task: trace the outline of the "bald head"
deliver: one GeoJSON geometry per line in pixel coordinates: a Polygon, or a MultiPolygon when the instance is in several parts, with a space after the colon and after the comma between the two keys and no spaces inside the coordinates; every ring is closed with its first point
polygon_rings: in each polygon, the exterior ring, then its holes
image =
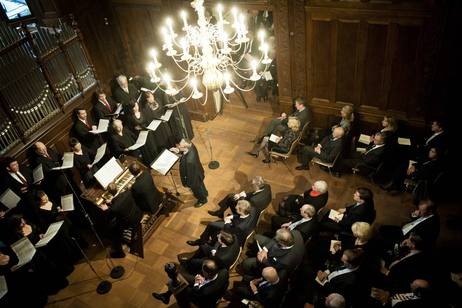
{"type": "Polygon", "coordinates": [[[35,151],[37,154],[42,155],[46,155],[47,153],[47,148],[44,143],[40,142],[36,142],[34,145],[35,151]]]}
{"type": "Polygon", "coordinates": [[[333,132],[332,134],[334,138],[340,138],[344,136],[345,132],[344,128],[339,126],[339,127],[334,128],[333,132]]]}
{"type": "Polygon", "coordinates": [[[312,218],[316,214],[316,210],[313,205],[308,204],[304,204],[300,209],[300,213],[303,218],[312,218]]]}
{"type": "Polygon", "coordinates": [[[345,302],[345,298],[340,294],[336,293],[330,293],[325,299],[325,307],[328,308],[344,308],[346,304],[345,302]]]}
{"type": "Polygon", "coordinates": [[[272,284],[276,283],[279,281],[279,277],[277,272],[275,268],[273,267],[265,267],[262,272],[262,275],[265,280],[272,284]]]}

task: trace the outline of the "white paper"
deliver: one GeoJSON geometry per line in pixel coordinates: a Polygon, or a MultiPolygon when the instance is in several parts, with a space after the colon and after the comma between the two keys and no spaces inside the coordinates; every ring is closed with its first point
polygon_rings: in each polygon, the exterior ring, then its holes
{"type": "Polygon", "coordinates": [[[47,230],[45,234],[35,245],[36,249],[37,248],[44,246],[48,244],[50,240],[52,240],[58,232],[64,221],[59,221],[51,224],[50,225],[47,230]]]}
{"type": "Polygon", "coordinates": [[[170,151],[166,149],[165,149],[151,165],[151,168],[163,175],[166,175],[171,168],[179,158],[179,157],[170,151]]]}
{"type": "Polygon", "coordinates": [[[65,195],[61,196],[61,207],[63,211],[73,211],[74,209],[74,207],[73,194],[67,194],[69,195],[65,195]]]}
{"type": "Polygon", "coordinates": [[[123,108],[122,104],[118,103],[120,104],[117,104],[117,108],[115,112],[114,111],[114,115],[116,115],[120,114],[121,110],[122,112],[122,106],[123,108]]]}
{"type": "Polygon", "coordinates": [[[90,133],[95,134],[99,134],[105,132],[107,132],[109,124],[109,120],[107,119],[100,119],[98,125],[97,129],[89,131],[90,133]]]}
{"type": "Polygon", "coordinates": [[[74,153],[72,152],[65,152],[63,156],[63,161],[62,166],[53,168],[50,169],[52,170],[61,170],[68,169],[73,167],[74,155],[74,153]]]}
{"type": "Polygon", "coordinates": [[[263,77],[268,81],[273,80],[271,73],[268,71],[267,71],[263,73],[263,77]]]}
{"type": "Polygon", "coordinates": [[[363,134],[361,134],[358,140],[358,142],[365,144],[370,144],[371,140],[371,136],[363,134]]]}
{"type": "Polygon", "coordinates": [[[34,168],[33,173],[33,178],[34,184],[39,182],[43,180],[44,178],[43,169],[41,164],[34,168]]]}
{"type": "MultiPolygon", "coordinates": [[[[319,279],[316,275],[315,281],[322,286],[323,286],[328,282],[328,278],[326,277],[323,281],[319,280],[319,279]]],[[[327,269],[326,271],[323,272],[326,273],[328,276],[330,273],[329,269],[328,271],[327,269]]]]}
{"type": "Polygon", "coordinates": [[[5,295],[7,294],[8,290],[8,289],[5,277],[4,276],[0,276],[0,299],[5,295]]]}
{"type": "Polygon", "coordinates": [[[362,153],[366,152],[366,148],[359,147],[355,149],[357,150],[356,151],[360,153],[362,153]]]}
{"type": "Polygon", "coordinates": [[[337,222],[341,220],[342,219],[344,215],[341,213],[335,210],[331,209],[329,213],[328,218],[329,218],[337,222]]]}
{"type": "Polygon", "coordinates": [[[336,247],[338,245],[340,245],[339,247],[341,247],[341,242],[342,241],[336,240],[331,240],[330,245],[330,251],[333,255],[334,254],[337,252],[336,247]]]}
{"type": "Polygon", "coordinates": [[[261,250],[262,252],[262,248],[257,239],[256,241],[258,248],[259,253],[261,250]]]}
{"type": "Polygon", "coordinates": [[[97,152],[95,156],[95,158],[92,164],[91,163],[91,167],[98,163],[104,156],[106,152],[107,143],[102,144],[97,150],[97,152]]]}
{"type": "Polygon", "coordinates": [[[148,129],[152,131],[155,131],[162,122],[163,121],[159,120],[154,119],[149,125],[147,128],[148,129]]]}
{"type": "Polygon", "coordinates": [[[129,147],[128,146],[128,150],[135,150],[145,145],[149,131],[140,131],[140,132],[136,141],[135,144],[129,147]]]}
{"type": "Polygon", "coordinates": [[[13,192],[9,187],[8,189],[4,191],[0,197],[0,202],[8,208],[8,211],[16,207],[17,205],[21,199],[18,195],[13,192]]]}
{"type": "Polygon", "coordinates": [[[164,121],[169,121],[170,118],[173,111],[173,110],[170,109],[165,112],[165,113],[160,119],[164,121]]]}
{"type": "Polygon", "coordinates": [[[18,258],[18,263],[10,269],[13,271],[21,267],[25,264],[31,261],[34,256],[36,252],[36,250],[34,246],[27,237],[24,237],[19,240],[11,245],[12,250],[14,251],[18,258]]]}
{"type": "Polygon", "coordinates": [[[411,144],[411,140],[408,138],[403,138],[399,137],[398,140],[398,144],[403,145],[410,146],[411,144]]]}
{"type": "Polygon", "coordinates": [[[123,169],[114,157],[112,157],[109,161],[94,174],[94,176],[97,180],[100,185],[105,189],[107,189],[107,186],[117,178],[123,171],[123,169]]]}
{"type": "Polygon", "coordinates": [[[413,160],[409,160],[409,162],[408,169],[413,166],[413,164],[417,163],[417,162],[413,160]]]}
{"type": "Polygon", "coordinates": [[[269,139],[269,141],[271,141],[275,143],[278,143],[280,139],[280,137],[276,135],[272,134],[271,135],[269,139]]]}

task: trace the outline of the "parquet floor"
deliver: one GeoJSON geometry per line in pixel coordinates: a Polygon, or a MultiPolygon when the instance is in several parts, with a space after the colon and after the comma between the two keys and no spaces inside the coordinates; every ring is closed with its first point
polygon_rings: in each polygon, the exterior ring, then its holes
{"type": "MultiPolygon", "coordinates": [[[[369,187],[374,190],[377,213],[377,224],[398,224],[405,220],[412,207],[410,194],[391,196],[365,179],[351,175],[346,175],[339,178],[331,177],[325,172],[316,167],[312,167],[310,172],[294,170],[297,163],[295,157],[290,158],[286,165],[282,162],[263,164],[261,158],[257,159],[246,154],[253,145],[248,141],[255,137],[255,133],[263,127],[274,115],[270,103],[256,103],[253,95],[247,95],[250,109],[245,109],[239,102],[231,102],[225,106],[224,114],[207,123],[194,122],[195,136],[193,141],[198,149],[206,174],[205,183],[209,192],[209,201],[207,205],[199,209],[193,207],[195,200],[187,189],[181,187],[177,167],[174,171],[175,180],[184,203],[166,218],[145,244],[145,259],[138,259],[129,253],[125,259],[114,259],[113,264],[125,266],[126,272],[122,279],[115,280],[108,278],[109,268],[106,263],[103,252],[98,253],[90,262],[100,276],[113,282],[112,290],[104,295],[98,295],[95,290],[99,280],[84,261],[77,265],[75,271],[69,276],[70,286],[50,298],[48,307],[71,307],[75,308],[86,307],[166,307],[151,297],[152,292],[162,292],[166,290],[166,276],[163,269],[166,262],[177,261],[177,253],[193,251],[186,243],[187,239],[196,239],[205,227],[203,224],[214,219],[207,214],[207,210],[214,209],[218,201],[228,193],[245,189],[253,176],[261,175],[271,184],[273,193],[273,202],[263,221],[260,225],[260,230],[265,229],[268,218],[274,211],[282,197],[289,193],[302,193],[314,180],[323,179],[329,183],[329,206],[335,209],[351,202],[353,191],[360,186],[369,187]],[[210,144],[213,150],[213,159],[220,161],[220,168],[213,170],[206,167],[211,158],[210,144]]],[[[173,185],[170,177],[154,176],[158,185],[165,185],[173,190],[173,185]]],[[[177,307],[172,296],[169,307],[177,307]]],[[[454,214],[455,208],[451,208],[447,214],[454,214]]]]}

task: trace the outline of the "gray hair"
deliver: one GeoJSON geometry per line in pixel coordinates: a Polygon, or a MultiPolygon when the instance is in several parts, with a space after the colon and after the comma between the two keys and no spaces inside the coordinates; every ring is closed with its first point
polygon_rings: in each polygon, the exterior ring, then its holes
{"type": "Polygon", "coordinates": [[[258,186],[260,189],[265,183],[265,182],[262,176],[255,176],[252,180],[252,184],[258,186]]]}
{"type": "Polygon", "coordinates": [[[319,181],[315,181],[313,185],[314,190],[322,194],[326,192],[327,192],[328,186],[326,181],[322,180],[317,180],[319,181]]]}
{"type": "Polygon", "coordinates": [[[332,293],[328,295],[325,300],[325,307],[328,308],[344,308],[346,304],[345,299],[341,294],[336,293],[332,293]]]}
{"type": "Polygon", "coordinates": [[[294,245],[294,237],[291,231],[285,228],[281,228],[276,231],[276,233],[274,239],[277,243],[283,247],[289,247],[293,245],[294,245]]]}
{"type": "Polygon", "coordinates": [[[251,205],[249,201],[245,200],[240,200],[237,202],[236,209],[239,208],[240,208],[244,215],[246,215],[250,214],[251,210],[251,205]]]}

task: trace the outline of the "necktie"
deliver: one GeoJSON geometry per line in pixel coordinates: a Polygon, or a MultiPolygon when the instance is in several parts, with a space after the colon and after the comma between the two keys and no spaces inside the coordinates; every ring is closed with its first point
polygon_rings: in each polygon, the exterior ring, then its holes
{"type": "Polygon", "coordinates": [[[19,172],[15,172],[16,175],[24,185],[27,185],[28,184],[27,181],[19,172]]]}
{"type": "Polygon", "coordinates": [[[102,102],[104,103],[108,110],[112,113],[112,109],[106,99],[105,98],[102,102]]]}

